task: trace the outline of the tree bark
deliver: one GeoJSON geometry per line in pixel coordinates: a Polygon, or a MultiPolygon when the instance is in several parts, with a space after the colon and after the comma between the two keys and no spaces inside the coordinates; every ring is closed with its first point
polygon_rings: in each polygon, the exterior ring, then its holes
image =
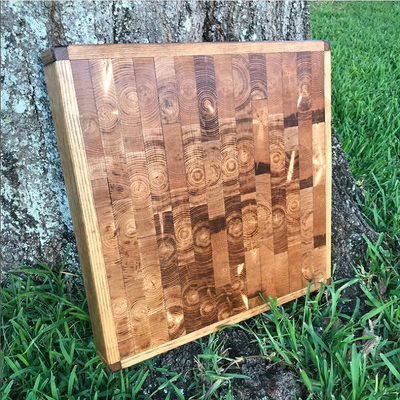
{"type": "Polygon", "coordinates": [[[72,225],[46,88],[40,53],[50,47],[60,45],[97,43],[233,41],[292,40],[311,39],[309,8],[305,1],[202,1],[50,1],[1,2],[2,20],[1,33],[2,47],[1,72],[2,94],[1,112],[2,124],[2,225],[1,229],[3,271],[19,267],[23,263],[31,263],[33,256],[54,265],[58,264],[68,242],[72,244],[73,261],[78,262],[72,225]]]}

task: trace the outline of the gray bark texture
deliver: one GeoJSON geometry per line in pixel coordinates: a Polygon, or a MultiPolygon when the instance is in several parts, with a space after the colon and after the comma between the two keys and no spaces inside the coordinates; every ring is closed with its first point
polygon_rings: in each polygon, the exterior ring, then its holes
{"type": "Polygon", "coordinates": [[[5,2],[1,1],[2,20],[1,31],[1,137],[2,182],[1,213],[2,271],[18,268],[23,264],[31,264],[34,257],[53,265],[59,265],[67,244],[72,243],[72,263],[78,262],[72,224],[44,77],[43,67],[40,57],[41,52],[52,46],[74,44],[229,41],[302,40],[311,38],[309,8],[305,1],[201,1],[13,1],[5,2]]]}
{"type": "MultiPolygon", "coordinates": [[[[365,256],[367,249],[367,243],[363,237],[365,234],[374,244],[378,239],[378,234],[367,224],[363,218],[358,204],[358,200],[364,203],[364,195],[361,189],[357,186],[348,164],[345,153],[342,148],[339,138],[334,131],[332,133],[332,253],[332,265],[336,264],[336,268],[334,276],[335,280],[350,278],[355,276],[353,266],[358,267],[360,263],[364,264],[365,256]]],[[[364,297],[361,288],[358,283],[343,290],[341,297],[351,301],[343,304],[343,312],[351,315],[355,307],[357,298],[364,297]]],[[[364,313],[366,309],[365,301],[361,301],[360,312],[364,313]]]]}

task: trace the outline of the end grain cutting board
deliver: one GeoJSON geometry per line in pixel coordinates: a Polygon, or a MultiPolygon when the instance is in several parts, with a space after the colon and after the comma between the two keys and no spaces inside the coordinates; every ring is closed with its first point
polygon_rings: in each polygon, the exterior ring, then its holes
{"type": "Polygon", "coordinates": [[[80,45],[51,49],[43,53],[47,84],[98,354],[111,371],[126,367],[267,310],[262,298],[277,297],[280,304],[303,295],[310,281],[313,289],[330,278],[331,149],[330,134],[330,44],[322,41],[294,42],[80,45]]]}

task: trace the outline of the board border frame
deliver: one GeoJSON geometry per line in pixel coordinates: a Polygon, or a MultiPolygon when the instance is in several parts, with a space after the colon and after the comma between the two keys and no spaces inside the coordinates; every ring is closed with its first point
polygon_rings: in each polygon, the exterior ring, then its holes
{"type": "MultiPolygon", "coordinates": [[[[78,45],[50,48],[42,53],[45,75],[64,177],[77,244],[96,347],[99,357],[112,373],[217,331],[223,327],[237,323],[268,310],[269,306],[265,303],[243,312],[133,356],[121,359],[119,352],[105,265],[101,250],[101,240],[98,228],[92,221],[96,217],[93,195],[90,182],[88,165],[84,148],[83,138],[70,60],[114,58],[127,58],[183,55],[268,53],[283,52],[324,51],[324,88],[325,110],[326,164],[326,276],[322,283],[331,284],[331,222],[332,176],[331,113],[331,60],[330,43],[326,41],[303,41],[301,42],[271,42],[187,43],[78,45]]],[[[276,299],[279,306],[304,295],[309,288],[304,288],[276,299]]],[[[321,282],[315,282],[309,286],[311,291],[319,290],[321,282]]]]}

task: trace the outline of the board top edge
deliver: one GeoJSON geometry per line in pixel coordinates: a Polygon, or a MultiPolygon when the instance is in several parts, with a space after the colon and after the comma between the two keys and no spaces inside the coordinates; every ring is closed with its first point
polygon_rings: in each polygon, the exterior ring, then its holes
{"type": "Polygon", "coordinates": [[[125,58],[146,57],[184,55],[197,55],[255,53],[259,52],[263,53],[286,52],[315,51],[330,51],[330,42],[321,40],[310,40],[306,41],[263,41],[241,42],[199,42],[159,43],[101,44],[83,44],[53,47],[46,50],[41,53],[42,61],[45,66],[57,61],[110,58],[125,58]]]}

